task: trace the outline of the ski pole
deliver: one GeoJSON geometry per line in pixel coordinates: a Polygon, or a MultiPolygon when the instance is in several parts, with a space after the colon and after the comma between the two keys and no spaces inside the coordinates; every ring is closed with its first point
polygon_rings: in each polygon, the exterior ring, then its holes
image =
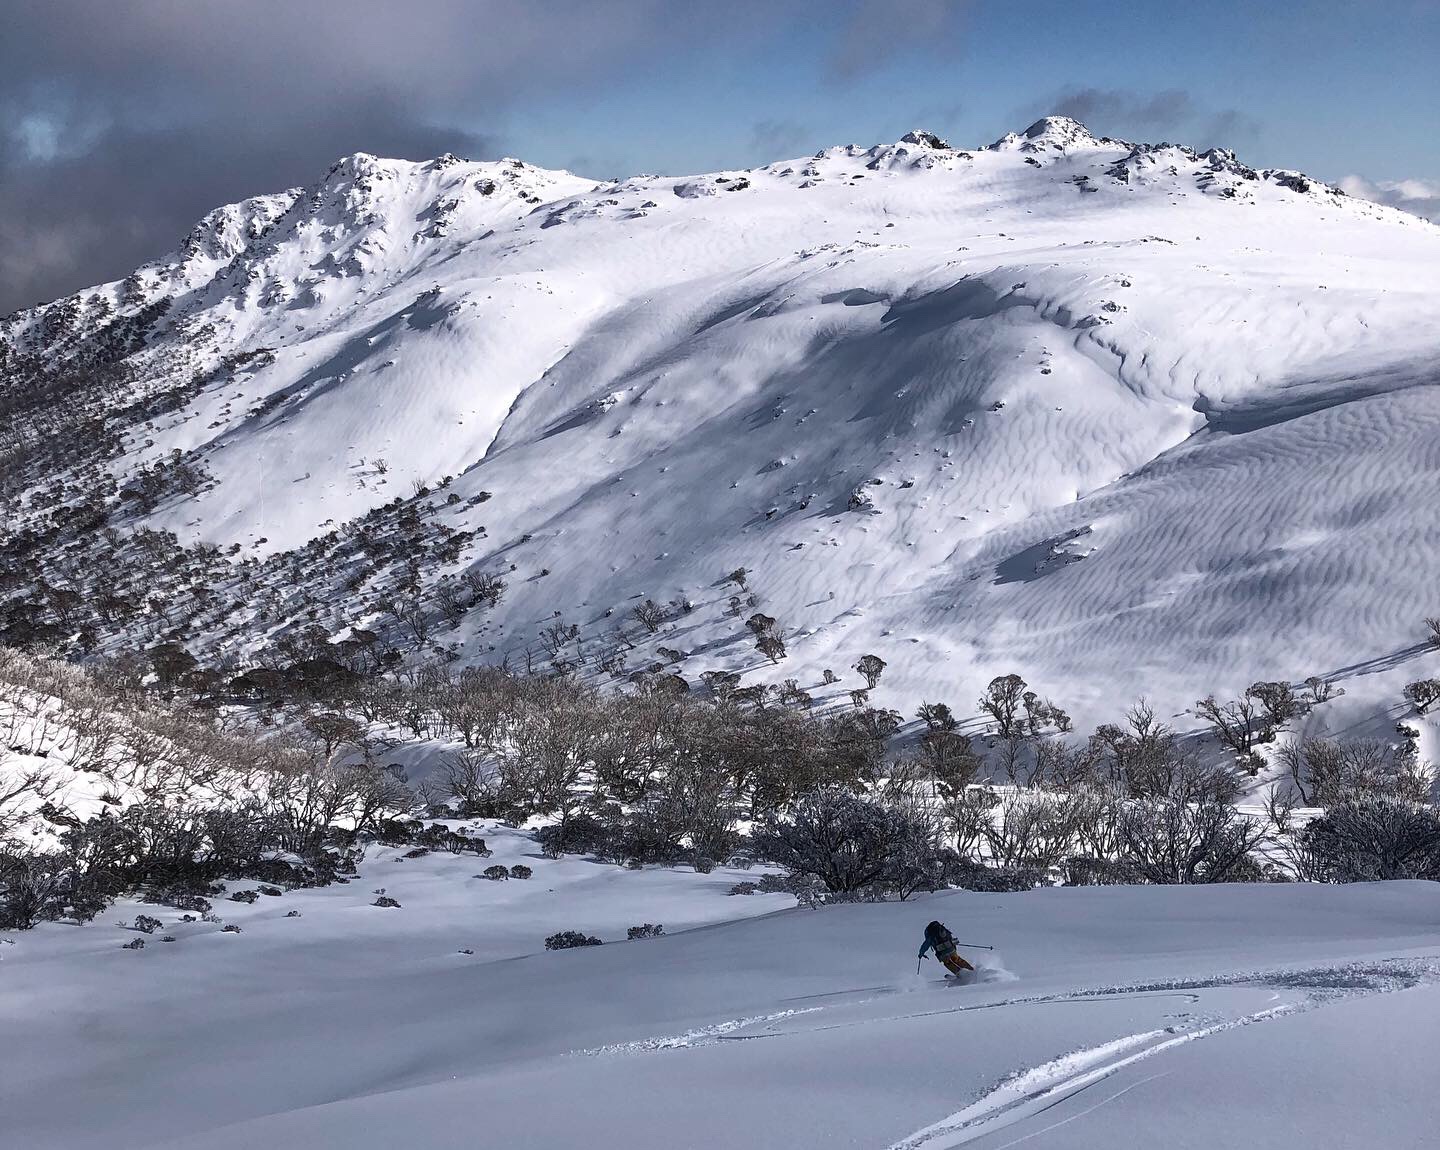
{"type": "Polygon", "coordinates": [[[917,975],[920,973],[923,956],[917,956],[917,975]]]}
{"type": "Polygon", "coordinates": [[[992,950],[993,952],[994,947],[980,944],[958,943],[958,941],[955,945],[960,947],[964,947],[972,949],[979,949],[992,950]]]}

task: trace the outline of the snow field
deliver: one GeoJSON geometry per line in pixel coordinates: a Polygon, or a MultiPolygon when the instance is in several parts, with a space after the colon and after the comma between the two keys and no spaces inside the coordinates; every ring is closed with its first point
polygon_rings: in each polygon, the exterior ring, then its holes
{"type": "MultiPolygon", "coordinates": [[[[1179,1126],[1161,1100],[1174,1096],[1191,1123],[1178,1145],[1203,1145],[1207,1130],[1248,1129],[1253,1145],[1283,1147],[1302,1126],[1315,1146],[1357,1146],[1367,1129],[1389,1132],[1392,1146],[1421,1146],[1437,1115],[1433,1092],[1392,1090],[1414,1078],[1405,1062],[1433,1051],[1440,976],[1439,892],[1434,884],[1059,889],[1004,896],[956,892],[899,903],[785,911],[640,942],[548,954],[521,943],[544,880],[538,861],[535,880],[507,883],[469,933],[515,939],[464,957],[450,952],[462,933],[448,918],[381,941],[380,931],[426,913],[416,885],[399,912],[355,906],[352,886],[261,901],[243,935],[122,952],[112,929],[45,927],[5,948],[6,1094],[7,1127],[28,1146],[448,1145],[461,1138],[497,1146],[760,1146],[999,1146],[1024,1137],[1039,1145],[1153,1144],[1150,1133],[1179,1126]],[[913,953],[925,921],[938,916],[966,941],[997,944],[1016,980],[964,986],[913,976],[913,953]],[[1326,1127],[1307,1116],[1305,1081],[1333,1081],[1332,1060],[1346,1065],[1344,1098],[1383,1097],[1387,1113],[1325,1106],[1326,1127]],[[382,922],[371,931],[306,934],[330,897],[382,922]],[[266,904],[305,906],[305,919],[266,922],[266,904]],[[89,952],[68,941],[89,934],[114,936],[89,952]],[[1374,1028],[1395,1036],[1388,1050],[1374,1028]]],[[[643,882],[665,884],[695,907],[689,921],[747,910],[685,873],[616,873],[614,886],[586,890],[584,903],[615,923],[658,917],[643,882]]],[[[433,857],[392,864],[366,859],[364,878],[431,864],[433,857]]]]}

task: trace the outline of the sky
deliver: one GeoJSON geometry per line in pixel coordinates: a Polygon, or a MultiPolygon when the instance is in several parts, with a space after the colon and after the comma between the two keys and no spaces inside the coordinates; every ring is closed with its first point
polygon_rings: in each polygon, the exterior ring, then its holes
{"type": "Polygon", "coordinates": [[[1050,112],[1076,116],[1098,134],[1232,148],[1254,166],[1298,168],[1362,194],[1440,219],[1440,0],[609,0],[5,0],[0,16],[0,314],[113,278],[174,248],[197,218],[220,203],[316,181],[337,157],[359,150],[421,160],[449,150],[476,160],[510,156],[603,179],[645,172],[685,174],[770,162],[842,143],[874,144],[923,126],[962,146],[978,146],[1050,112]]]}

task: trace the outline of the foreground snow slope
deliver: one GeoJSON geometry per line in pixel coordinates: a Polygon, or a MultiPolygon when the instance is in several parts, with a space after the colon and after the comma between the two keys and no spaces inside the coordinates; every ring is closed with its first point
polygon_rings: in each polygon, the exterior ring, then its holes
{"type": "MultiPolygon", "coordinates": [[[[1055,117],[983,150],[954,151],[922,132],[870,150],[848,147],[744,172],[598,184],[521,165],[345,159],[314,187],[229,207],[208,217],[178,256],[72,300],[78,319],[23,312],[6,329],[11,345],[62,359],[94,337],[102,314],[173,300],[140,360],[148,381],[201,377],[229,354],[271,350],[209,381],[177,412],[131,429],[116,472],[182,448],[215,477],[213,486],[147,517],[185,540],[240,544],[248,555],[290,548],[423,482],[459,476],[433,503],[438,523],[485,531],[447,571],[476,568],[507,576],[505,599],[439,636],[478,660],[521,655],[558,611],[595,653],[638,600],[690,598],[697,609],[651,643],[682,651],[686,677],[720,666],[810,682],[872,650],[891,664],[875,701],[902,706],[943,696],[964,705],[991,676],[1015,670],[1084,717],[1109,718],[1144,692],[1168,714],[1208,691],[1237,692],[1258,678],[1355,677],[1372,704],[1421,672],[1418,619],[1434,610],[1433,573],[1440,550],[1440,228],[1285,172],[1254,172],[1228,154],[1096,139],[1075,122],[1055,117]],[[787,662],[764,666],[715,581],[739,565],[790,638],[787,662]]],[[[355,596],[335,602],[335,622],[384,627],[383,617],[355,618],[355,596]]],[[[257,644],[253,633],[225,641],[240,656],[257,644]]]]}
{"type": "MultiPolygon", "coordinates": [[[[1434,884],[1052,889],[1010,896],[959,892],[893,904],[788,911],[650,940],[547,955],[509,935],[507,924],[564,894],[539,861],[535,880],[506,885],[507,903],[462,923],[425,916],[412,935],[397,925],[391,940],[307,928],[332,890],[260,901],[240,936],[202,935],[126,953],[115,931],[47,929],[5,948],[0,1088],[7,1136],[24,1147],[445,1147],[796,1147],[1099,1146],[1428,1147],[1440,1113],[1430,1082],[1440,1045],[1440,889],[1434,884]],[[922,927],[932,916],[946,920],[963,940],[997,945],[975,985],[949,986],[911,966],[922,927]],[[453,952],[457,938],[483,939],[493,930],[501,943],[468,957],[453,952]],[[301,921],[283,919],[285,905],[306,906],[301,921]]],[[[665,877],[618,875],[596,912],[623,923],[665,877]]],[[[743,908],[704,883],[691,887],[695,921],[743,908]]],[[[428,864],[376,858],[364,867],[367,887],[384,872],[428,864]]],[[[404,923],[402,911],[354,907],[349,912],[404,923]]]]}

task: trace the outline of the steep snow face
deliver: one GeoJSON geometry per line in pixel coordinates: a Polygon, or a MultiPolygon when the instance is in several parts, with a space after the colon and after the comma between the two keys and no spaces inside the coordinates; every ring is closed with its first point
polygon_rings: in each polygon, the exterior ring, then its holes
{"type": "Polygon", "coordinates": [[[979,151],[956,150],[926,131],[874,148],[843,147],[751,170],[600,185],[518,162],[343,160],[315,187],[214,212],[175,258],[80,297],[70,332],[44,308],[10,321],[11,346],[61,355],[83,342],[97,298],[122,311],[168,296],[174,302],[139,357],[156,379],[183,347],[186,374],[228,363],[177,412],[133,429],[116,473],[180,448],[216,478],[212,488],[152,514],[152,525],[259,555],[294,546],[413,487],[456,476],[432,516],[455,528],[487,527],[452,568],[503,573],[510,588],[494,613],[472,612],[451,636],[475,660],[520,655],[558,612],[593,654],[642,598],[693,604],[656,642],[681,653],[686,676],[719,666],[807,682],[872,650],[890,663],[875,701],[908,708],[924,696],[965,699],[994,675],[1014,670],[1079,712],[1110,713],[1144,693],[1169,710],[1261,678],[1369,675],[1372,702],[1426,671],[1416,621],[1434,610],[1432,577],[1440,543],[1440,379],[1440,228],[1290,173],[1252,170],[1228,152],[1098,139],[1073,120],[1053,116],[979,151]],[[789,637],[789,657],[775,668],[761,662],[716,580],[738,565],[789,637]]]}

